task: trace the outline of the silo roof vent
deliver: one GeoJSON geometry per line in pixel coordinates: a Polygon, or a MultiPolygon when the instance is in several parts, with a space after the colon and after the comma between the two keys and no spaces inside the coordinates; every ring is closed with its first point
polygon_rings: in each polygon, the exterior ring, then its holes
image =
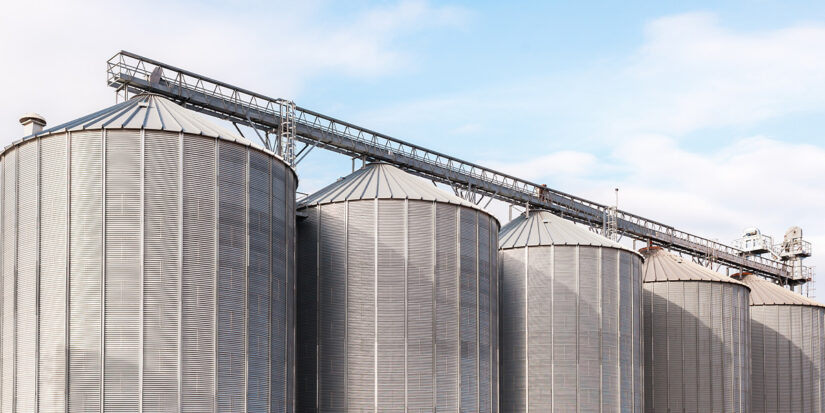
{"type": "Polygon", "coordinates": [[[36,113],[31,112],[24,115],[20,117],[19,122],[23,125],[24,129],[24,136],[27,136],[41,132],[43,128],[47,124],[45,118],[40,115],[36,113]]]}

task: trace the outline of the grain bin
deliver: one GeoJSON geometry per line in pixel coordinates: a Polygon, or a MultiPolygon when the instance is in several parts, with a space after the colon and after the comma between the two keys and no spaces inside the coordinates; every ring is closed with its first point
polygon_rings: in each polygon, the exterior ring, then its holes
{"type": "Polygon", "coordinates": [[[645,257],[643,303],[645,342],[645,408],[647,412],[722,412],[745,413],[750,412],[750,337],[749,288],[743,284],[690,261],[669,253],[658,247],[642,249],[645,257]]]}
{"type": "Polygon", "coordinates": [[[815,301],[781,287],[768,281],[746,273],[740,280],[751,288],[750,300],[752,360],[751,369],[751,413],[783,412],[822,412],[825,388],[825,373],[823,359],[825,355],[825,306],[815,301]]]}
{"type": "Polygon", "coordinates": [[[298,245],[298,346],[296,355],[298,411],[306,412],[389,412],[400,411],[497,412],[497,399],[497,238],[499,225],[497,220],[471,203],[437,189],[433,184],[387,164],[372,163],[299,202],[298,245]]]}
{"type": "Polygon", "coordinates": [[[501,332],[501,411],[506,412],[564,412],[579,411],[642,412],[643,394],[641,310],[641,256],[635,252],[546,211],[533,211],[518,217],[506,225],[500,234],[501,332]]]}
{"type": "Polygon", "coordinates": [[[266,411],[292,411],[294,319],[294,205],[295,173],[280,158],[231,133],[203,121],[200,116],[159,96],[143,95],[16,142],[2,152],[2,296],[2,412],[138,412],[266,411]]]}

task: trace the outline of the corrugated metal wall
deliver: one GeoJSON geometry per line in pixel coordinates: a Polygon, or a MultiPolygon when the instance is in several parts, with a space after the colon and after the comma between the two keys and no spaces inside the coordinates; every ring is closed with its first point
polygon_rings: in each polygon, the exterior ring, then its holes
{"type": "Polygon", "coordinates": [[[751,413],[764,413],[785,411],[802,412],[822,412],[825,407],[825,366],[823,358],[825,354],[825,324],[825,309],[819,307],[783,305],[761,305],[750,307],[751,317],[752,370],[751,405],[751,413]]]}
{"type": "Polygon", "coordinates": [[[0,159],[2,191],[0,230],[2,241],[2,372],[0,378],[2,412],[38,412],[91,411],[124,412],[293,411],[294,352],[294,207],[295,175],[277,158],[232,142],[168,132],[142,130],[82,131],[37,138],[6,150],[0,159]]]}
{"type": "Polygon", "coordinates": [[[540,411],[545,412],[593,411],[643,412],[643,383],[641,313],[641,259],[633,253],[622,250],[584,246],[537,246],[500,250],[501,264],[501,410],[508,412],[540,411]]]}
{"type": "Polygon", "coordinates": [[[298,313],[297,410],[303,411],[341,412],[388,411],[497,411],[497,384],[498,344],[496,329],[498,276],[496,269],[498,222],[485,213],[454,205],[410,200],[380,199],[327,204],[303,209],[308,216],[299,222],[298,313]]]}
{"type": "Polygon", "coordinates": [[[643,291],[645,322],[645,382],[646,412],[674,411],[695,412],[721,411],[730,412],[750,412],[750,333],[749,292],[746,287],[730,283],[694,281],[645,282],[643,291]]]}

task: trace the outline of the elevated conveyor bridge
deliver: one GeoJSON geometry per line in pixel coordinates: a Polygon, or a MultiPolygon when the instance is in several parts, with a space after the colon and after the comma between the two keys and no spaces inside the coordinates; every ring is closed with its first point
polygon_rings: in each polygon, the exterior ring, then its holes
{"type": "Polygon", "coordinates": [[[607,219],[619,234],[650,244],[662,246],[692,256],[696,261],[707,265],[716,264],[774,279],[783,284],[796,285],[805,281],[793,278],[789,267],[783,262],[757,256],[747,256],[740,250],[718,242],[682,231],[665,224],[559,191],[438,152],[298,106],[287,100],[273,98],[122,50],[107,62],[107,83],[125,98],[130,94],[148,92],[165,96],[191,109],[255,129],[262,143],[294,165],[316,146],[355,158],[388,162],[412,173],[461,191],[478,204],[485,199],[496,199],[513,204],[549,210],[568,219],[597,228],[604,228],[607,219]],[[305,145],[296,153],[296,141],[305,145]]]}

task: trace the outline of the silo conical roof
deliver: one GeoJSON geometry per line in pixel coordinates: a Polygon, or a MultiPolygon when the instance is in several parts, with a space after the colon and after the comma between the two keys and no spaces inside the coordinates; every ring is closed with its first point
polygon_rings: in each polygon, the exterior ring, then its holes
{"type": "Polygon", "coordinates": [[[93,113],[54,127],[47,129],[25,138],[63,132],[74,131],[108,129],[149,129],[184,133],[227,140],[241,144],[260,148],[260,146],[238,135],[207,121],[199,114],[183,107],[162,96],[151,94],[140,94],[128,100],[93,113]]]}
{"type": "Polygon", "coordinates": [[[750,306],[777,305],[787,305],[808,306],[821,307],[825,308],[825,305],[806,297],[788,290],[774,283],[751,274],[747,274],[738,279],[743,283],[747,285],[751,288],[750,301],[750,306]]]}
{"type": "Polygon", "coordinates": [[[577,225],[573,222],[543,210],[535,210],[528,213],[519,215],[501,229],[499,247],[503,249],[537,246],[566,245],[577,245],[623,249],[636,253],[611,240],[577,225]]]}
{"type": "Polygon", "coordinates": [[[302,208],[314,205],[366,199],[403,199],[431,201],[466,206],[476,209],[483,210],[473,203],[441,190],[431,183],[423,179],[403,171],[395,166],[385,163],[376,162],[366,164],[364,167],[312,194],[300,201],[298,207],[302,208]]]}
{"type": "Polygon", "coordinates": [[[746,286],[746,285],[730,277],[725,276],[693,262],[672,254],[658,247],[650,247],[642,250],[642,253],[645,258],[644,275],[644,282],[685,281],[701,281],[731,283],[746,286]]]}

